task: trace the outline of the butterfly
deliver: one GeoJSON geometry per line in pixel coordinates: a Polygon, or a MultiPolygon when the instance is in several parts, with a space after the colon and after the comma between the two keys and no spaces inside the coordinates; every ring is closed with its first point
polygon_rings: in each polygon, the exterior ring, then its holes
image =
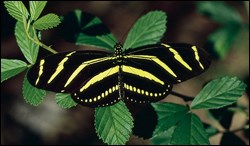
{"type": "Polygon", "coordinates": [[[148,45],[135,48],[130,48],[123,51],[123,47],[121,43],[116,43],[114,46],[114,52],[105,50],[89,50],[66,52],[59,53],[47,56],[34,64],[29,70],[27,74],[28,81],[34,86],[38,88],[59,93],[70,93],[73,100],[80,105],[91,107],[108,106],[115,104],[121,100],[125,100],[138,103],[142,103],[155,102],[161,100],[171,93],[172,88],[174,84],[182,82],[198,75],[204,72],[208,68],[211,63],[211,58],[205,50],[193,45],[182,43],[178,43],[166,44],[164,43],[148,45]]]}

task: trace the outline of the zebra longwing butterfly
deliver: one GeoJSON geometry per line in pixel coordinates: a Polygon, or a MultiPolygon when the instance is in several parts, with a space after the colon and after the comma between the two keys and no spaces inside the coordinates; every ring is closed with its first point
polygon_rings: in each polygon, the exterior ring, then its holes
{"type": "Polygon", "coordinates": [[[167,96],[170,92],[173,84],[184,81],[200,74],[208,68],[211,62],[209,55],[202,49],[188,44],[159,44],[149,45],[123,51],[121,43],[117,43],[114,47],[115,52],[103,50],[104,51],[91,50],[67,52],[50,55],[39,61],[31,67],[27,75],[29,82],[35,87],[51,91],[65,93],[70,93],[74,101],[84,106],[94,107],[101,106],[108,106],[116,103],[120,100],[127,100],[140,103],[151,102],[155,102],[160,100],[167,96]]]}

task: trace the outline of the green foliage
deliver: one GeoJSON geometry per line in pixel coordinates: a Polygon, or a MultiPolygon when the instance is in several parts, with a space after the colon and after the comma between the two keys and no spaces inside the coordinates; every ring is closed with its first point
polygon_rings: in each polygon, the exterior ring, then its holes
{"type": "Polygon", "coordinates": [[[58,24],[59,26],[60,21],[59,17],[56,15],[51,13],[49,14],[48,14],[42,17],[35,21],[34,25],[35,29],[40,30],[46,30],[57,26],[58,24]]]}
{"type": "Polygon", "coordinates": [[[45,6],[47,2],[48,1],[29,1],[30,8],[30,12],[31,18],[32,20],[36,20],[40,15],[45,6]]]}
{"type": "Polygon", "coordinates": [[[20,73],[26,69],[28,68],[26,63],[20,60],[8,59],[1,59],[1,82],[3,82],[3,81],[8,79],[20,73]]]}
{"type": "MultiPolygon", "coordinates": [[[[31,40],[27,37],[26,30],[23,23],[21,22],[17,22],[15,28],[15,35],[17,43],[20,49],[25,57],[29,63],[34,64],[36,61],[39,49],[39,45],[38,45],[31,40]]],[[[36,32],[34,32],[30,27],[29,32],[31,37],[34,37],[36,32]]]]}
{"type": "Polygon", "coordinates": [[[43,90],[39,89],[32,86],[27,79],[26,75],[24,78],[23,85],[23,95],[26,102],[29,103],[34,106],[37,106],[42,102],[43,98],[44,96],[45,98],[46,92],[43,90]]]}
{"type": "Polygon", "coordinates": [[[5,7],[6,7],[8,12],[12,17],[21,22],[23,22],[23,20],[27,20],[29,16],[29,14],[26,8],[22,2],[20,1],[4,1],[5,7]]]}
{"type": "Polygon", "coordinates": [[[124,49],[133,48],[145,45],[157,43],[159,42],[166,30],[166,15],[164,12],[160,11],[152,11],[138,19],[130,31],[128,35],[124,45],[124,49]]]}
{"type": "Polygon", "coordinates": [[[232,23],[234,24],[228,25],[219,29],[213,33],[208,36],[208,44],[209,44],[213,47],[215,52],[217,56],[221,58],[225,57],[225,56],[230,49],[230,48],[234,43],[238,36],[239,36],[241,29],[240,25],[236,23],[232,23]]]}
{"type": "Polygon", "coordinates": [[[233,23],[237,22],[238,23],[242,22],[242,20],[240,14],[233,8],[228,5],[224,4],[226,3],[222,1],[203,1],[201,2],[197,2],[197,7],[199,12],[207,16],[217,22],[225,25],[229,23],[233,23]]]}
{"type": "Polygon", "coordinates": [[[178,104],[170,103],[151,103],[151,104],[154,108],[157,114],[158,118],[158,123],[156,128],[154,132],[154,135],[159,134],[159,133],[169,129],[170,128],[180,121],[185,115],[188,111],[188,108],[184,106],[178,104]]]}
{"type": "Polygon", "coordinates": [[[109,29],[105,26],[99,18],[93,15],[83,12],[80,10],[76,10],[74,11],[69,13],[63,17],[62,30],[63,35],[66,40],[76,43],[78,45],[86,45],[98,47],[106,49],[113,50],[114,44],[116,41],[115,37],[111,34],[109,29]]]}
{"type": "Polygon", "coordinates": [[[106,143],[110,145],[123,145],[127,142],[132,131],[133,125],[133,119],[131,115],[124,102],[121,101],[111,106],[102,107],[96,108],[95,115],[95,125],[96,131],[99,137],[106,143]]]}
{"type": "Polygon", "coordinates": [[[172,127],[167,130],[166,130],[163,132],[161,132],[156,135],[155,135],[151,138],[150,139],[151,142],[156,145],[170,145],[171,143],[171,139],[174,131],[176,127],[177,126],[172,126],[172,127]]]}
{"type": "MultiPolygon", "coordinates": [[[[152,144],[209,144],[208,136],[199,118],[191,112],[189,107],[172,103],[152,103],[158,117],[158,123],[151,139],[152,144]]],[[[55,51],[51,51],[49,47],[41,43],[36,30],[44,30],[55,27],[60,23],[59,17],[54,14],[48,14],[39,18],[47,2],[45,1],[40,2],[34,1],[30,1],[30,15],[22,2],[14,1],[4,2],[6,9],[11,16],[18,20],[15,29],[15,34],[18,45],[28,62],[32,64],[36,62],[39,46],[40,46],[54,53],[55,51]]],[[[85,13],[80,10],[76,10],[68,14],[63,17],[63,24],[62,28],[64,37],[68,40],[77,44],[94,46],[112,50],[116,40],[109,30],[101,21],[98,17],[85,13]]],[[[114,105],[105,107],[100,107],[95,109],[95,128],[98,135],[106,144],[125,144],[128,140],[132,132],[133,124],[133,119],[128,109],[122,100],[114,105]]],[[[227,6],[222,2],[198,2],[199,11],[214,19],[225,26],[209,36],[209,41],[212,42],[220,56],[224,56],[232,44],[242,25],[242,21],[238,13],[231,8],[227,6]]],[[[206,85],[193,101],[191,105],[191,109],[210,109],[219,108],[234,103],[245,91],[246,85],[236,78],[223,77],[212,81],[206,85]]],[[[125,49],[137,47],[150,44],[158,43],[166,30],[166,13],[159,11],[153,11],[145,15],[138,20],[130,31],[124,45],[125,49]]],[[[31,66],[22,61],[18,60],[1,59],[1,82],[16,75],[31,66]]],[[[30,84],[25,75],[23,83],[23,95],[26,102],[36,106],[40,104],[47,93],[43,90],[37,89],[30,84]]],[[[58,93],[56,96],[56,101],[59,106],[67,109],[77,105],[69,94],[58,93]]],[[[216,132],[213,128],[212,135],[216,132]]]]}
{"type": "Polygon", "coordinates": [[[61,107],[67,109],[71,108],[77,105],[77,103],[72,99],[70,94],[62,93],[57,93],[55,99],[56,97],[56,103],[61,107]]]}
{"type": "Polygon", "coordinates": [[[208,137],[206,132],[200,120],[195,114],[189,113],[187,114],[186,114],[184,118],[177,124],[172,136],[171,141],[170,143],[174,145],[206,145],[210,144],[208,140],[208,137]]]}
{"type": "Polygon", "coordinates": [[[224,106],[229,105],[237,101],[238,98],[242,96],[246,88],[246,84],[239,80],[235,77],[224,77],[217,79],[210,82],[204,87],[192,102],[191,107],[193,109],[209,109],[220,108],[224,106]]]}
{"type": "Polygon", "coordinates": [[[206,132],[199,118],[195,115],[189,112],[189,109],[186,107],[178,104],[170,103],[155,103],[151,105],[154,107],[158,117],[158,123],[155,131],[154,132],[152,139],[151,137],[151,142],[155,144],[171,144],[171,145],[175,144],[179,145],[188,144],[209,144],[208,137],[206,132]],[[165,142],[163,139],[165,136],[165,142]],[[165,132],[168,131],[168,133],[165,132]]]}
{"type": "Polygon", "coordinates": [[[211,52],[215,53],[215,57],[222,58],[224,58],[229,50],[232,46],[238,37],[240,32],[245,26],[246,24],[243,22],[241,17],[239,13],[234,9],[228,5],[224,2],[220,1],[203,1],[201,2],[197,2],[197,7],[198,11],[204,15],[205,15],[212,19],[216,22],[220,23],[223,26],[216,31],[208,36],[208,40],[207,43],[209,48],[214,49],[211,52]]]}

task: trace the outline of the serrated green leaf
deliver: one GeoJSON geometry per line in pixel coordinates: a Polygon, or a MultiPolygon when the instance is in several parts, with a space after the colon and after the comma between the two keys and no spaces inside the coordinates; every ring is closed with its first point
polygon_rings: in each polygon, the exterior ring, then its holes
{"type": "Polygon", "coordinates": [[[199,118],[195,114],[189,113],[185,115],[185,116],[176,126],[173,133],[170,144],[173,145],[206,145],[210,144],[208,138],[207,134],[199,118]]]}
{"type": "Polygon", "coordinates": [[[187,114],[188,110],[188,108],[182,105],[177,104],[173,103],[167,103],[164,102],[160,103],[151,103],[151,104],[155,110],[157,114],[158,118],[158,123],[155,130],[153,134],[153,136],[158,134],[167,130],[173,126],[177,123],[182,119],[183,119],[186,114],[187,114]]]}
{"type": "MultiPolygon", "coordinates": [[[[15,28],[15,35],[17,42],[18,45],[23,54],[29,63],[34,64],[36,61],[39,49],[39,45],[38,45],[28,38],[23,23],[19,22],[17,22],[15,28]]],[[[34,33],[30,27],[29,32],[30,36],[33,37],[35,36],[34,33]]]]}
{"type": "Polygon", "coordinates": [[[234,43],[236,39],[240,33],[241,29],[240,25],[235,23],[230,23],[232,24],[226,25],[226,26],[219,29],[213,33],[209,35],[208,40],[209,47],[213,50],[218,58],[224,58],[234,43]]]}
{"type": "Polygon", "coordinates": [[[42,101],[46,94],[46,91],[44,90],[42,90],[32,86],[27,79],[27,76],[24,77],[23,86],[23,95],[26,102],[34,106],[38,106],[42,101]]]}
{"type": "Polygon", "coordinates": [[[45,30],[55,27],[61,23],[60,19],[59,19],[58,15],[51,13],[49,14],[48,14],[42,17],[35,21],[33,25],[36,28],[34,29],[41,30],[45,30]]]}
{"type": "Polygon", "coordinates": [[[47,2],[48,1],[29,1],[30,8],[30,12],[31,18],[32,20],[36,20],[40,15],[44,8],[47,2]]]}
{"type": "Polygon", "coordinates": [[[207,16],[215,21],[221,23],[221,24],[236,23],[234,22],[238,23],[242,22],[242,19],[240,15],[236,10],[229,6],[230,5],[225,4],[225,2],[221,1],[204,1],[200,2],[197,2],[197,7],[199,12],[207,16]]]}
{"type": "Polygon", "coordinates": [[[151,138],[150,141],[155,145],[168,145],[170,144],[173,133],[176,127],[177,126],[173,126],[167,130],[156,135],[151,138]]]}
{"type": "Polygon", "coordinates": [[[99,18],[87,13],[83,12],[80,10],[76,10],[74,11],[69,13],[64,16],[62,24],[62,33],[63,35],[66,40],[77,44],[78,45],[86,45],[104,48],[105,49],[113,50],[114,45],[116,41],[115,37],[111,34],[109,29],[105,26],[99,18]]]}
{"type": "Polygon", "coordinates": [[[20,73],[26,69],[28,68],[26,63],[20,60],[8,59],[1,59],[1,82],[3,82],[3,81],[8,79],[20,73]]]}
{"type": "Polygon", "coordinates": [[[57,93],[56,96],[56,102],[59,106],[63,108],[68,109],[77,105],[76,101],[75,103],[74,101],[71,97],[71,94],[61,93],[57,93]]]}
{"type": "Polygon", "coordinates": [[[166,15],[164,12],[160,11],[152,11],[154,12],[150,12],[140,18],[135,24],[130,31],[128,35],[124,45],[124,49],[133,48],[134,48],[145,45],[158,43],[162,37],[166,30],[166,15]]]}
{"type": "Polygon", "coordinates": [[[227,105],[229,105],[237,101],[238,98],[242,96],[246,88],[246,84],[235,77],[230,77],[226,76],[218,79],[213,80],[206,85],[195,98],[192,102],[191,107],[191,109],[214,109],[223,107],[227,105]]]}
{"type": "Polygon", "coordinates": [[[25,20],[27,20],[29,15],[29,14],[26,8],[22,2],[20,1],[4,1],[5,7],[6,7],[8,12],[12,17],[21,22],[23,22],[23,18],[24,16],[25,20]]]}
{"type": "Polygon", "coordinates": [[[99,137],[100,138],[106,143],[110,145],[124,145],[128,140],[132,131],[133,125],[133,119],[131,115],[124,102],[121,101],[112,106],[100,107],[96,108],[95,115],[95,125],[96,131],[99,137]]]}

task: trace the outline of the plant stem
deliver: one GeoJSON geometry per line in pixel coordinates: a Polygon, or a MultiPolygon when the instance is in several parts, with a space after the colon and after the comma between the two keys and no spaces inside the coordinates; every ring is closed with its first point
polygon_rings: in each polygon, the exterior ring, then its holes
{"type": "Polygon", "coordinates": [[[171,94],[178,97],[182,98],[185,102],[190,101],[191,101],[195,98],[193,97],[187,96],[173,91],[171,91],[170,94],[171,94]]]}
{"type": "MultiPolygon", "coordinates": [[[[58,52],[51,48],[51,47],[44,44],[37,39],[33,39],[30,35],[29,32],[29,28],[30,24],[29,26],[30,20],[27,25],[24,20],[24,24],[23,22],[26,32],[26,34],[31,41],[32,41],[43,48],[53,53],[54,54],[58,53],[58,52]]],[[[35,38],[38,38],[36,34],[35,35],[35,31],[34,34],[35,38]]],[[[34,32],[34,27],[33,30],[34,32]]]]}

